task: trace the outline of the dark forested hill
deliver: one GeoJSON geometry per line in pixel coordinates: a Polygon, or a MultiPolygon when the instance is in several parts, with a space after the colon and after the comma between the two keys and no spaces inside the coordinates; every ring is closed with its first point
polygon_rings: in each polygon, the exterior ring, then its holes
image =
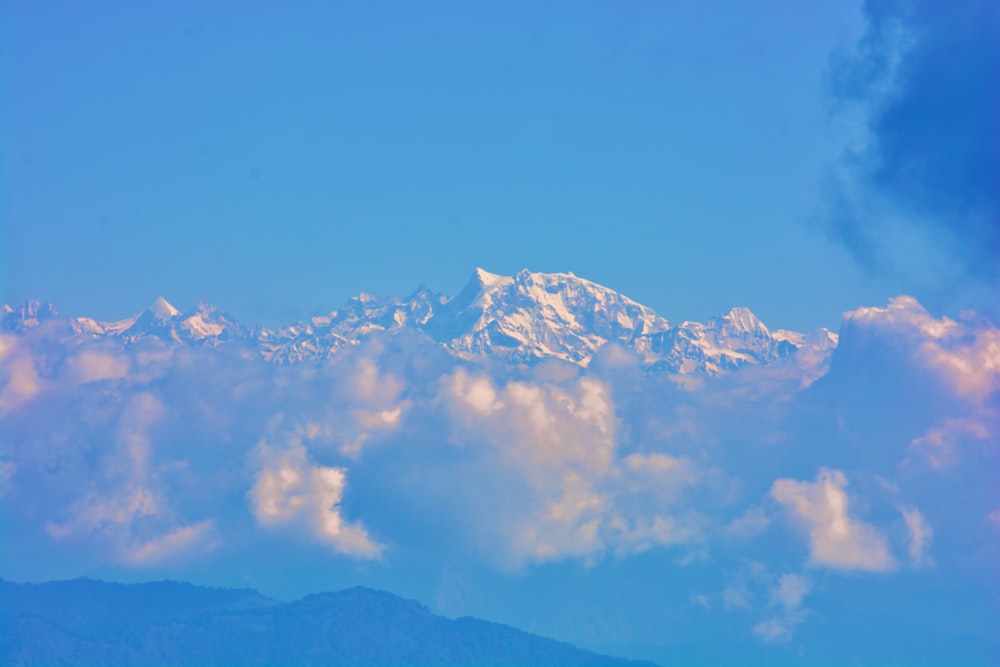
{"type": "Polygon", "coordinates": [[[173,582],[126,585],[81,579],[40,584],[22,584],[0,581],[0,665],[77,665],[91,667],[106,665],[268,665],[438,665],[581,665],[634,665],[639,664],[596,654],[502,625],[471,618],[452,620],[434,615],[419,603],[376,590],[359,588],[310,596],[288,604],[273,601],[252,590],[214,589],[173,582]]]}

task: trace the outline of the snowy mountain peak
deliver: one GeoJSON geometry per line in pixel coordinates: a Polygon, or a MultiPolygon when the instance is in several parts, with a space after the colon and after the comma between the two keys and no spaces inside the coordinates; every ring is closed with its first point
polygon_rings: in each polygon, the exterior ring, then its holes
{"type": "Polygon", "coordinates": [[[726,314],[711,321],[719,331],[729,335],[737,335],[750,334],[762,336],[771,336],[768,329],[747,307],[734,307],[726,314]]]}
{"type": "MultiPolygon", "coordinates": [[[[324,362],[342,350],[358,345],[370,337],[419,336],[453,355],[470,360],[490,358],[513,364],[532,364],[551,357],[586,367],[602,347],[612,344],[633,352],[650,372],[720,374],[748,365],[771,364],[807,348],[814,359],[821,358],[838,343],[836,335],[824,329],[808,334],[779,330],[772,333],[748,308],[736,308],[706,323],[686,322],[676,326],[648,308],[611,289],[568,273],[543,273],[524,269],[508,277],[477,268],[459,295],[449,298],[422,288],[405,297],[379,297],[363,292],[334,311],[275,330],[262,328],[248,329],[215,307],[203,302],[184,315],[161,297],[136,316],[116,322],[99,322],[85,317],[69,321],[72,332],[84,339],[116,339],[126,346],[140,343],[157,345],[240,346],[274,363],[324,362]]],[[[20,310],[4,309],[3,330],[22,332],[54,314],[52,307],[29,301],[20,310]]]]}
{"type": "Polygon", "coordinates": [[[225,313],[213,305],[201,300],[193,310],[183,315],[182,320],[176,329],[178,337],[196,341],[206,341],[206,339],[231,338],[238,338],[247,335],[242,326],[225,313]]]}
{"type": "Polygon", "coordinates": [[[804,343],[820,350],[829,350],[837,347],[839,340],[839,335],[825,328],[820,328],[809,333],[804,336],[804,343]]]}
{"type": "Polygon", "coordinates": [[[157,319],[164,320],[170,319],[180,314],[180,311],[168,302],[164,297],[160,296],[147,307],[145,311],[153,314],[157,319]]]}
{"type": "Polygon", "coordinates": [[[351,297],[350,301],[355,301],[362,304],[371,304],[379,301],[379,297],[372,293],[362,291],[357,296],[351,297]]]}
{"type": "Polygon", "coordinates": [[[219,308],[213,304],[203,300],[199,300],[196,304],[193,310],[187,315],[194,314],[199,314],[205,316],[210,316],[221,312],[219,308]]]}
{"type": "Polygon", "coordinates": [[[6,305],[3,310],[0,330],[21,332],[38,326],[42,321],[57,318],[58,314],[53,305],[35,300],[28,300],[16,309],[6,305]]]}
{"type": "Polygon", "coordinates": [[[536,273],[524,268],[513,276],[500,276],[477,268],[469,283],[456,297],[446,302],[428,323],[427,332],[459,356],[470,357],[493,355],[520,362],[528,362],[547,357],[554,357],[582,365],[588,364],[595,351],[610,341],[627,344],[637,336],[669,328],[669,323],[648,309],[607,288],[579,278],[570,273],[536,273]]]}
{"type": "Polygon", "coordinates": [[[476,283],[481,288],[490,288],[502,284],[511,282],[513,278],[491,273],[481,268],[476,267],[471,282],[476,283]]]}
{"type": "Polygon", "coordinates": [[[808,333],[802,333],[784,330],[777,330],[771,333],[775,340],[787,342],[799,348],[804,347],[809,347],[819,351],[831,350],[837,346],[839,342],[839,335],[826,328],[820,328],[808,333]]]}

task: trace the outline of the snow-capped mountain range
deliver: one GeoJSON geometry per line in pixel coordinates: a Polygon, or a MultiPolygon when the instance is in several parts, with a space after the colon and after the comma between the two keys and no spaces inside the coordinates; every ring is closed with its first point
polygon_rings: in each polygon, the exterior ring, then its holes
{"type": "Polygon", "coordinates": [[[163,345],[238,346],[256,352],[269,361],[284,364],[325,361],[340,350],[358,344],[372,336],[392,336],[401,332],[418,332],[461,359],[497,358],[514,363],[530,364],[550,357],[587,367],[599,349],[610,343],[635,351],[647,369],[681,374],[702,373],[714,376],[743,366],[769,364],[802,352],[826,353],[837,346],[837,335],[824,328],[807,334],[781,330],[771,331],[747,308],[736,308],[705,323],[685,322],[674,324],[648,308],[612,290],[568,273],[536,273],[524,270],[512,276],[499,276],[477,268],[467,286],[452,298],[421,289],[406,297],[381,298],[362,293],[331,313],[277,329],[246,327],[214,306],[202,304],[183,314],[161,297],[135,316],[116,322],[103,322],[85,317],[61,320],[52,305],[29,301],[17,309],[4,305],[0,323],[1,330],[22,334],[48,320],[64,323],[64,337],[77,343],[104,339],[127,347],[142,341],[163,345]]]}

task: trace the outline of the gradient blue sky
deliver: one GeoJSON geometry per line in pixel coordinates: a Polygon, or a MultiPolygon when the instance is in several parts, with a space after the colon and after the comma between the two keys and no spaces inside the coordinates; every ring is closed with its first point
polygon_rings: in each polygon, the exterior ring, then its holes
{"type": "Polygon", "coordinates": [[[858,129],[858,121],[830,104],[830,55],[853,47],[866,26],[859,3],[733,2],[665,3],[305,3],[292,9],[267,3],[82,3],[4,2],[2,17],[2,293],[5,303],[34,298],[51,301],[65,314],[115,318],[132,314],[161,294],[183,309],[205,298],[249,323],[278,324],[334,308],[358,291],[404,295],[422,283],[447,294],[458,292],[476,265],[495,272],[569,271],[619,290],[672,319],[705,319],[736,305],[748,305],[773,327],[837,327],[841,311],[920,289],[919,276],[865,271],[825,230],[824,178],[858,129]]]}
{"type": "Polygon", "coordinates": [[[224,2],[129,6],[112,3],[5,2],[0,14],[3,151],[0,299],[50,299],[66,313],[112,318],[130,315],[162,293],[182,309],[206,298],[245,321],[275,324],[329,310],[363,289],[384,295],[408,293],[421,283],[448,294],[459,290],[476,265],[496,272],[568,270],[621,291],[673,319],[704,319],[736,305],[748,305],[773,326],[836,326],[841,311],[906,292],[952,315],[967,306],[992,310],[1000,275],[996,172],[1000,169],[998,55],[987,26],[1000,24],[999,11],[982,0],[950,4],[879,2],[774,2],[318,3],[294,7],[224,2]],[[898,26],[927,38],[909,42],[893,37],[898,26]],[[899,60],[898,44],[918,44],[899,60]]]}

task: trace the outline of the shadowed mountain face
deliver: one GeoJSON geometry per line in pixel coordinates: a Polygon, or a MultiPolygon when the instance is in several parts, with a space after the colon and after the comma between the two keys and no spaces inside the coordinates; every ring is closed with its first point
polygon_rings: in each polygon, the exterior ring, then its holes
{"type": "Polygon", "coordinates": [[[81,579],[41,584],[0,583],[0,665],[177,665],[396,665],[541,665],[564,666],[642,664],[603,656],[506,626],[470,618],[451,620],[432,614],[419,603],[365,587],[314,595],[289,603],[276,602],[248,589],[212,589],[174,582],[127,585],[81,579]]]}

